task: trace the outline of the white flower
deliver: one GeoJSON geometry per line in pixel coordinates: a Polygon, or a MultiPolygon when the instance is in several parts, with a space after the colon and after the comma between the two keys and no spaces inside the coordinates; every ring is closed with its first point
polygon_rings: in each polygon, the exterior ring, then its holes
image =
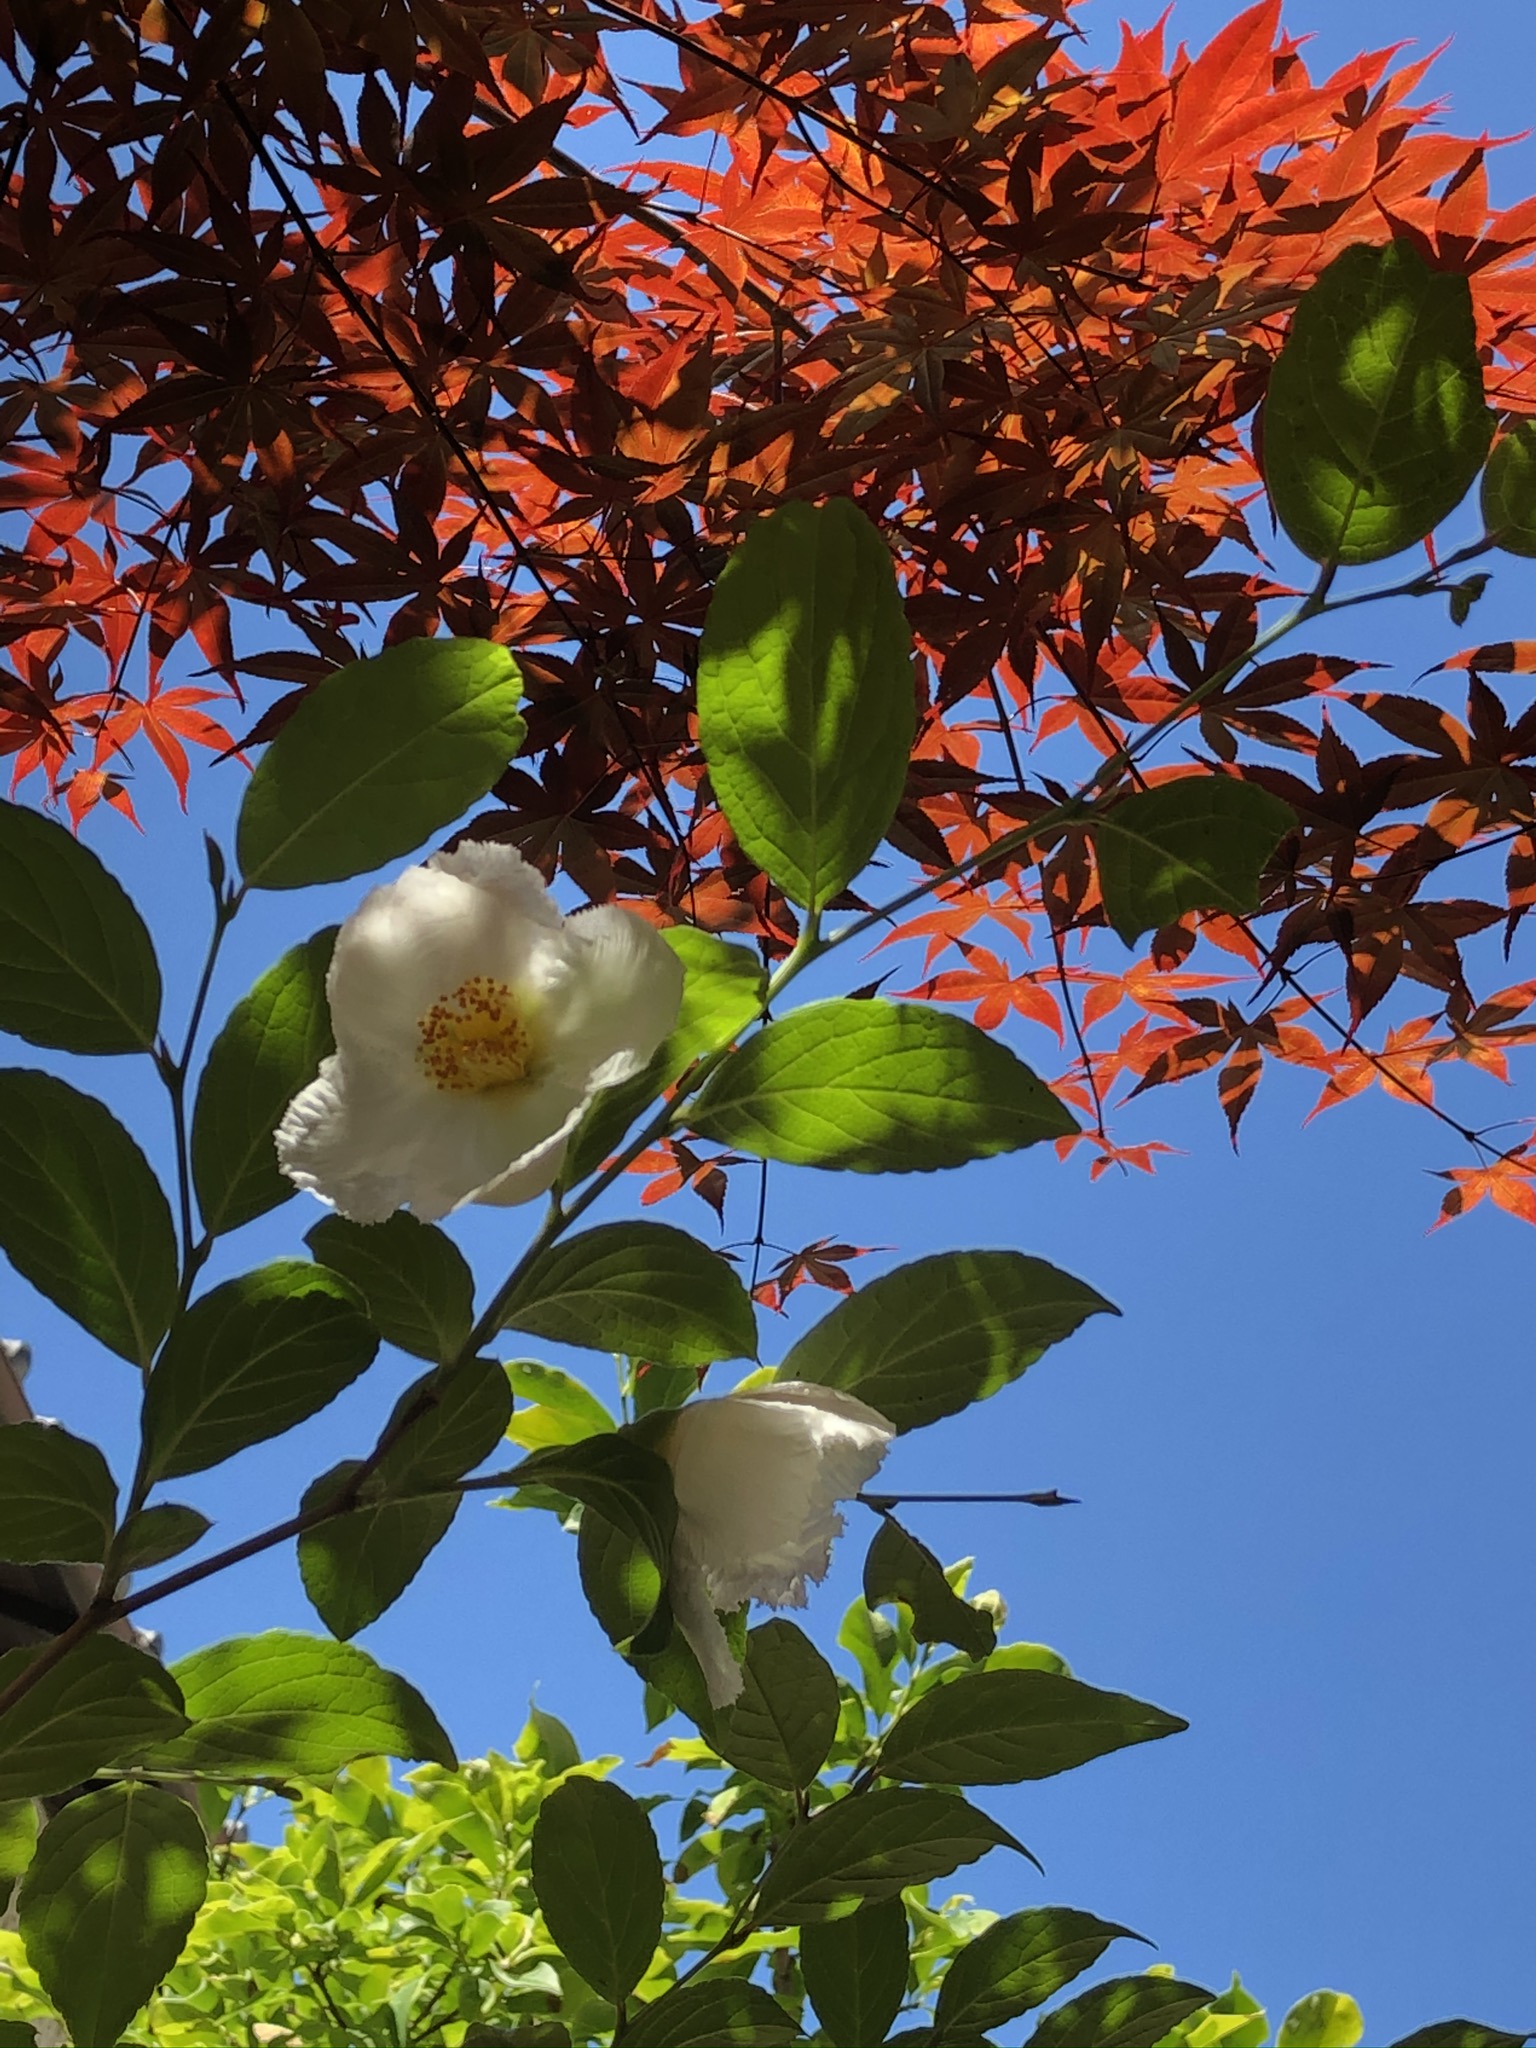
{"type": "Polygon", "coordinates": [[[467,1202],[518,1204],[547,1190],[559,1173],[569,1137],[597,1090],[637,1073],[676,1024],[681,999],[683,967],[656,930],[618,906],[598,906],[565,918],[535,870],[506,845],[467,843],[372,891],[338,934],[326,985],[337,1051],[289,1106],[275,1135],[279,1164],[289,1178],[358,1222],[379,1222],[404,1205],[429,1222],[467,1202]]]}
{"type": "Polygon", "coordinates": [[[741,1692],[743,1679],[716,1613],[755,1599],[778,1607],[805,1605],[807,1579],[820,1582],[829,1567],[832,1542],[845,1526],[833,1503],[853,1497],[877,1472],[896,1429],[882,1414],[847,1392],[794,1380],[683,1405],[658,1449],[671,1465],[678,1510],[669,1587],[675,1619],[702,1667],[713,1707],[728,1706],[741,1692]]]}

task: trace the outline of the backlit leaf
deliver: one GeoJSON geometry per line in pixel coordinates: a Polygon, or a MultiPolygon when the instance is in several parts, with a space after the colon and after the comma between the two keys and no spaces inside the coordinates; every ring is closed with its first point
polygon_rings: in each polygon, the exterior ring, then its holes
{"type": "Polygon", "coordinates": [[[836,1732],[840,1702],[835,1674],[805,1634],[787,1619],[770,1619],[748,1632],[741,1694],[733,1705],[716,1713],[708,1734],[712,1745],[722,1757],[761,1782],[787,1790],[802,1789],[813,1781],[825,1761],[836,1732]]]}
{"type": "Polygon", "coordinates": [[[926,1170],[955,1166],[1073,1133],[1078,1128],[1072,1115],[1014,1054],[965,1019],[917,1004],[837,999],[805,1006],[747,1040],[712,1076],[688,1115],[695,1130],[739,1150],[787,1163],[869,1172],[926,1170]]]}
{"type": "Polygon", "coordinates": [[[1029,1908],[994,1922],[957,1951],[941,1983],[935,2015],[935,2038],[968,2039],[997,2027],[1038,2006],[1095,1963],[1115,1939],[1144,1939],[1125,1927],[1068,1907],[1029,1908]]]}
{"type": "Polygon", "coordinates": [[[1297,824],[1289,806],[1254,784],[1231,778],[1201,775],[1160,784],[1094,814],[1092,829],[1106,911],[1116,932],[1128,945],[1146,932],[1173,923],[1187,910],[1222,910],[1237,916],[1259,908],[1261,873],[1283,835],[1297,824]]]}
{"type": "Polygon", "coordinates": [[[1213,1999],[1212,1991],[1172,1978],[1148,1975],[1113,1980],[1090,1989],[1045,2016],[1027,2039],[1026,2048],[1081,2048],[1090,2041],[1097,2048],[1154,2048],[1183,2020],[1213,1999]]]}
{"type": "Polygon", "coordinates": [[[0,1428],[0,1558],[13,1563],[69,1562],[98,1563],[104,1558],[116,1519],[117,1489],[104,1457],[94,1445],[51,1423],[30,1421],[0,1428]]]}
{"type": "Polygon", "coordinates": [[[1481,482],[1481,507],[1485,530],[1505,552],[1524,557],[1536,556],[1536,420],[1524,418],[1510,421],[1491,452],[1481,482]]]}
{"type": "MultiPolygon", "coordinates": [[[[178,1685],[156,1659],[115,1637],[97,1633],[83,1639],[0,1717],[0,1801],[54,1794],[80,1784],[105,1767],[135,1761],[151,1746],[170,1739],[186,1724],[178,1685]]],[[[25,1647],[0,1655],[0,1692],[11,1684],[39,1652],[25,1647]]]]}
{"type": "Polygon", "coordinates": [[[838,1919],[865,1906],[897,1895],[907,1886],[937,1879],[1001,1846],[1030,1854],[1009,1832],[953,1792],[882,1788],[843,1799],[821,1810],[790,1836],[770,1866],[761,1889],[760,1918],[770,1925],[796,1925],[813,1920],[838,1919]]]}
{"type": "Polygon", "coordinates": [[[562,1343],[679,1365],[704,1365],[717,1360],[756,1355],[756,1319],[746,1289],[727,1263],[689,1234],[667,1225],[637,1222],[607,1224],[560,1241],[541,1255],[525,1273],[504,1313],[504,1325],[562,1343]]]}
{"type": "Polygon", "coordinates": [[[883,1742],[878,1762],[881,1775],[917,1783],[998,1784],[1045,1778],[1132,1744],[1158,1739],[1187,1728],[1186,1721],[1124,1694],[1100,1691],[1075,1679],[1046,1671],[991,1670],[965,1673],[923,1695],[903,1711],[883,1742]]]}
{"type": "Polygon", "coordinates": [[[412,639],[337,671],[306,696],[266,750],[248,783],[238,822],[237,849],[241,871],[252,886],[276,890],[345,879],[412,851],[487,792],[517,751],[524,733],[519,669],[506,648],[483,640],[412,639]]]}
{"type": "Polygon", "coordinates": [[[315,1258],[339,1273],[357,1289],[382,1340],[418,1356],[442,1364],[456,1357],[469,1337],[473,1321],[473,1277],[462,1255],[447,1234],[401,1209],[380,1224],[361,1225],[334,1214],[312,1227],[305,1239],[315,1258]]]}
{"type": "Polygon", "coordinates": [[[718,799],[742,848],[795,903],[819,908],[832,901],[866,864],[892,822],[903,788],[915,724],[911,642],[889,549],[876,528],[848,499],[822,504],[786,503],[751,527],[719,576],[700,643],[697,685],[700,741],[718,799]]]}
{"type": "Polygon", "coordinates": [[[576,1775],[568,1778],[543,1801],[532,1833],[532,1874],[535,1893],[551,1937],[586,1981],[612,2002],[625,1998],[646,1971],[661,1937],[665,1885],[654,1832],[643,1808],[616,1785],[576,1775]]]}
{"type": "Polygon", "coordinates": [[[1465,275],[1431,269],[1410,243],[1400,240],[1380,247],[1355,244],[1336,257],[1298,302],[1284,346],[1271,373],[1263,418],[1263,468],[1277,519],[1297,546],[1316,562],[1367,563],[1398,553],[1426,537],[1465,497],[1487,454],[1493,418],[1485,406],[1470,288],[1465,275]]]}
{"type": "Polygon", "coordinates": [[[1358,2004],[1347,1994],[1325,1989],[1306,1995],[1288,2010],[1276,2034],[1276,2048],[1354,2048],[1363,2039],[1364,2023],[1358,2004]]]}

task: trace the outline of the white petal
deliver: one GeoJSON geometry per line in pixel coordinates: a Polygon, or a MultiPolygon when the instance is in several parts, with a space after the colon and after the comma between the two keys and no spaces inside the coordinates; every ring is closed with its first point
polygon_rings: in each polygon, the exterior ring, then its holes
{"type": "Polygon", "coordinates": [[[744,1685],[743,1671],[731,1652],[728,1639],[715,1610],[702,1563],[695,1556],[674,1554],[667,1588],[675,1622],[696,1656],[705,1680],[711,1706],[717,1709],[729,1706],[739,1697],[744,1685]]]}
{"type": "MultiPolygon", "coordinates": [[[[426,1221],[434,1221],[496,1183],[510,1180],[510,1168],[534,1167],[565,1140],[582,1112],[582,1099],[554,1083],[460,1095],[401,1089],[370,1063],[336,1055],[323,1063],[319,1078],[291,1104],[276,1133],[279,1165],[295,1184],[315,1193],[354,1220],[375,1223],[405,1205],[426,1221]]],[[[530,1180],[527,1191],[495,1199],[529,1199],[542,1190],[530,1180]]],[[[558,1155],[543,1186],[548,1187],[558,1169],[558,1155]]]]}
{"type": "Polygon", "coordinates": [[[557,931],[564,919],[542,876],[519,852],[504,843],[464,841],[454,851],[434,854],[425,865],[428,871],[445,873],[476,888],[493,893],[518,917],[557,931]]]}
{"type": "Polygon", "coordinates": [[[548,1056],[571,1078],[611,1085],[640,1070],[677,1023],[684,981],[683,965],[655,928],[622,906],[604,905],[580,911],[567,920],[563,933],[567,973],[549,988],[545,1008],[548,1056]]]}
{"type": "Polygon", "coordinates": [[[883,1416],[848,1394],[798,1383],[783,1383],[753,1392],[688,1403],[679,1413],[662,1448],[672,1467],[679,1514],[677,1555],[699,1561],[715,1607],[732,1608],[751,1598],[777,1606],[804,1604],[806,1580],[819,1581],[829,1567],[831,1544],[844,1525],[833,1504],[857,1493],[878,1470],[895,1429],[883,1416]]]}

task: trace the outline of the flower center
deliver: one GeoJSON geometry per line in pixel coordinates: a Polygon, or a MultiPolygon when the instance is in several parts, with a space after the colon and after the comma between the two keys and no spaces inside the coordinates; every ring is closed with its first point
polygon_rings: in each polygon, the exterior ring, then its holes
{"type": "Polygon", "coordinates": [[[526,1080],[532,1060],[530,1038],[509,985],[486,976],[473,976],[433,1005],[419,1021],[418,1059],[437,1088],[445,1092],[479,1092],[526,1080]]]}

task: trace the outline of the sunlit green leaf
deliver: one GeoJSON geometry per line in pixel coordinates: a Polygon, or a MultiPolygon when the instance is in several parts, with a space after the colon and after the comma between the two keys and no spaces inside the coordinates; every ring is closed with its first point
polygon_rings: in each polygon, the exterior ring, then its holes
{"type": "Polygon", "coordinates": [[[802,1007],[749,1039],[717,1069],[688,1115],[697,1132],[734,1148],[785,1163],[870,1172],[927,1170],[958,1165],[1068,1135],[1078,1128],[1068,1110],[1007,1047],[963,1018],[918,1004],[836,999],[802,1007]]]}
{"type": "Polygon", "coordinates": [[[301,702],[258,762],[242,802],[237,834],[239,864],[248,884],[267,889],[293,888],[360,875],[413,850],[489,790],[517,751],[524,734],[519,670],[508,649],[479,639],[410,640],[338,670],[301,702]]]}
{"type": "Polygon", "coordinates": [[[1358,2003],[1347,1994],[1325,1989],[1306,1995],[1288,2010],[1276,2034],[1276,2048],[1355,2048],[1364,2036],[1364,2022],[1358,2003]]]}
{"type": "Polygon", "coordinates": [[[156,1042],[162,982],[152,944],[137,909],[107,868],[67,828],[23,806],[0,799],[0,1028],[38,1045],[89,1055],[148,1051],[156,1042]]]}
{"type": "Polygon", "coordinates": [[[127,1783],[97,1791],[70,1803],[46,1827],[19,1893],[19,1923],[27,1957],[77,2043],[113,2043],[180,1955],[207,1888],[208,1849],[197,1815],[181,1798],[154,1785],[127,1783]]]}
{"type": "Polygon", "coordinates": [[[1486,408],[1470,287],[1465,274],[1431,269],[1409,242],[1354,244],[1335,257],[1300,300],[1270,377],[1263,415],[1263,470],[1277,519],[1295,544],[1317,563],[1363,564],[1395,554],[1426,538],[1466,495],[1487,454],[1493,418],[1486,408]]]}
{"type": "Polygon", "coordinates": [[[574,1442],[618,1428],[616,1419],[581,1381],[560,1369],[531,1360],[513,1360],[505,1368],[517,1404],[506,1434],[511,1441],[530,1451],[574,1442]]]}
{"type": "Polygon", "coordinates": [[[25,1871],[33,1856],[39,1828],[39,1808],[32,1799],[16,1799],[0,1803],[0,1915],[7,1910],[15,1883],[25,1871]]]}
{"type": "Polygon", "coordinates": [[[716,795],[743,849],[795,903],[823,908],[861,871],[886,833],[902,794],[915,726],[912,646],[890,552],[875,526],[847,499],[835,499],[821,506],[788,502],[752,526],[725,566],[706,616],[697,673],[699,736],[716,795]]]}

